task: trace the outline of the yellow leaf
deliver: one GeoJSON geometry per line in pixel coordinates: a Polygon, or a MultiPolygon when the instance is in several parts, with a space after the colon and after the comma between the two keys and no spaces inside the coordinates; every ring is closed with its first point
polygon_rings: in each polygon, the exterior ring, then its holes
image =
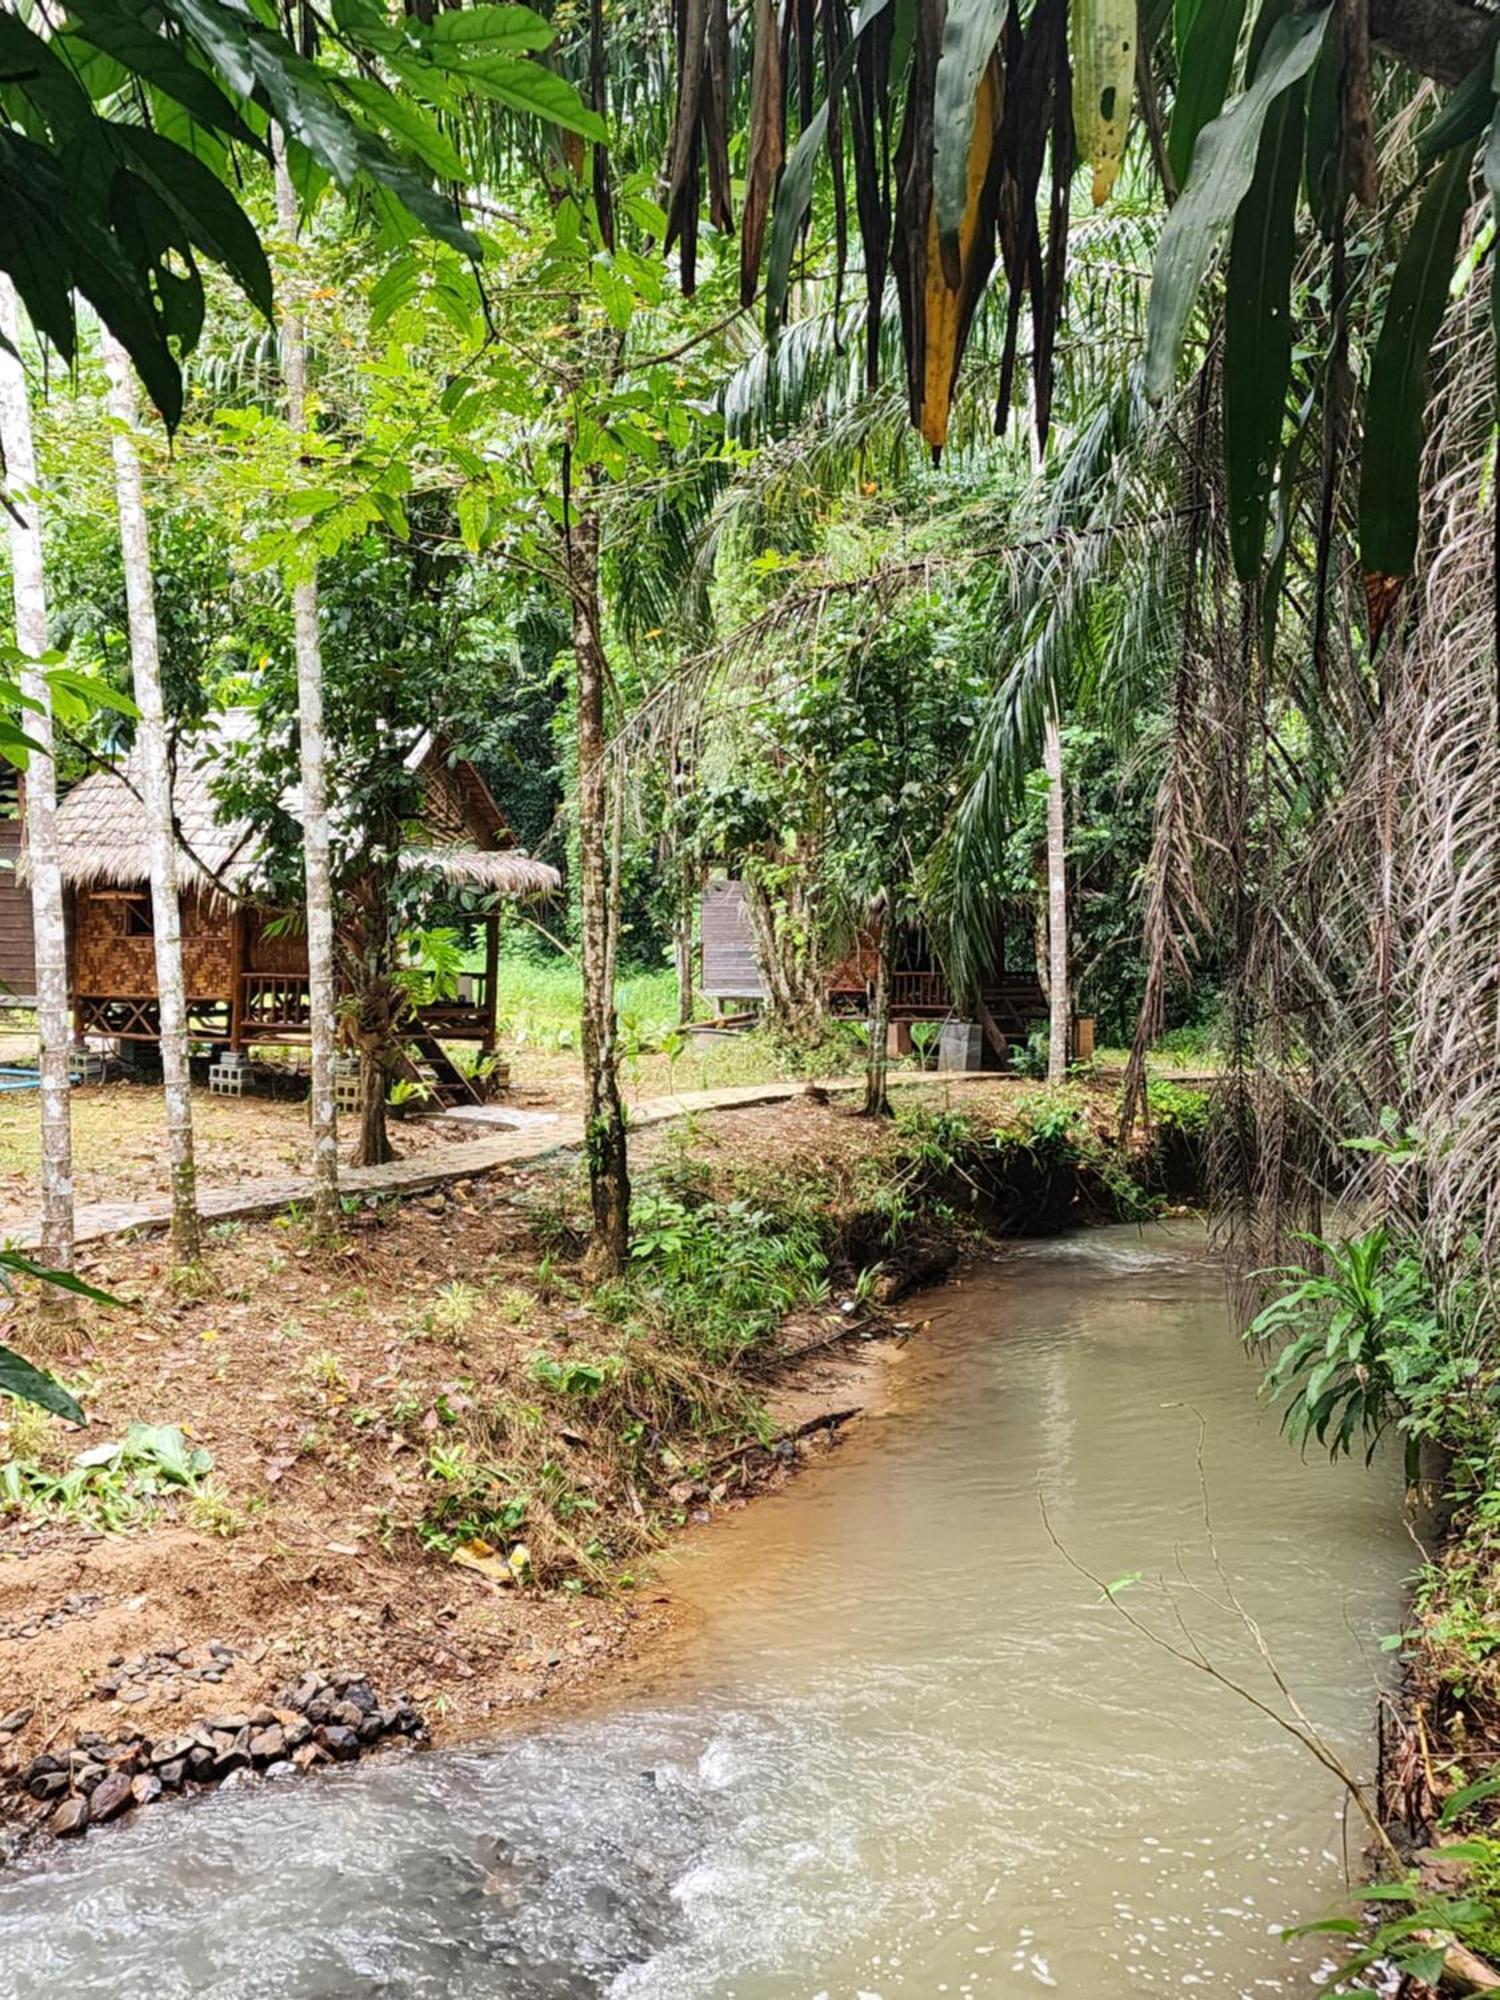
{"type": "Polygon", "coordinates": [[[1001,99],[1000,70],[993,60],[980,80],[967,165],[965,209],[959,232],[959,286],[949,286],[941,258],[935,204],[929,207],[925,268],[924,367],[920,427],[924,439],[936,450],[946,443],[950,409],[967,317],[965,295],[999,121],[1001,99]]]}
{"type": "Polygon", "coordinates": [[[1136,0],[1071,0],[1070,34],[1073,62],[1073,114],[1079,154],[1093,166],[1093,203],[1101,206],[1108,198],[1121,167],[1130,117],[1134,82],[1136,35],[1136,0]]]}
{"type": "Polygon", "coordinates": [[[506,1558],[494,1551],[490,1545],[481,1539],[476,1538],[455,1548],[449,1559],[455,1565],[475,1571],[499,1583],[508,1584],[515,1582],[515,1576],[506,1558]]]}

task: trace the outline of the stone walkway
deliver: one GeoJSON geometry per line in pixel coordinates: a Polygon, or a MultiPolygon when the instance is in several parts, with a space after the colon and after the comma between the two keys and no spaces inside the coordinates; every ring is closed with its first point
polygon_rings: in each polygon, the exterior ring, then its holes
{"type": "MultiPolygon", "coordinates": [[[[575,1115],[563,1115],[520,1129],[486,1125],[485,1135],[427,1151],[419,1160],[400,1160],[372,1168],[341,1167],[340,1190],[345,1197],[372,1194],[398,1196],[419,1193],[501,1168],[525,1165],[583,1144],[583,1120],[575,1115]]],[[[769,1083],[683,1093],[639,1102],[628,1109],[632,1132],[686,1115],[789,1101],[805,1094],[803,1083],[769,1083]]],[[[312,1200],[311,1178],[302,1174],[200,1192],[199,1210],[207,1222],[262,1218],[312,1200]]],[[[76,1212],[75,1239],[79,1245],[166,1228],[170,1219],[170,1205],[164,1200],[144,1203],[101,1203],[80,1205],[76,1212]]],[[[983,1074],[910,1072],[890,1077],[892,1088],[938,1082],[956,1086],[996,1080],[983,1074]]],[[[820,1087],[833,1093],[862,1089],[862,1078],[841,1078],[820,1082],[820,1087]]],[[[36,1237],[29,1231],[20,1242],[33,1243],[36,1237]]]]}

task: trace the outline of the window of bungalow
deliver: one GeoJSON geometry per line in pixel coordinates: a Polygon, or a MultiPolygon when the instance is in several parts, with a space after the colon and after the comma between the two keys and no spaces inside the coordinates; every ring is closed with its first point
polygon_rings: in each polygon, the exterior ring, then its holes
{"type": "Polygon", "coordinates": [[[132,895],[123,900],[124,934],[131,937],[154,937],[154,918],[150,895],[132,895]]]}

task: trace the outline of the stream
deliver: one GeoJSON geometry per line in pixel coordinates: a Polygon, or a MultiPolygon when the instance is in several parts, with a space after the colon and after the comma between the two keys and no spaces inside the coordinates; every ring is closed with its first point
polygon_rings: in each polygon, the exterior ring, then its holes
{"type": "Polygon", "coordinates": [[[1192,1226],[1102,1231],[1019,1248],[903,1310],[932,1322],[889,1363],[890,1406],[787,1488],[693,1537],[666,1565],[667,1586],[693,1609],[689,1632],[648,1685],[585,1717],[542,1725],[481,1750],[379,1760],[311,1782],[202,1798],[0,1872],[0,1994],[7,2000],[345,2000],[368,1995],[497,2000],[874,2000],[962,1996],[1305,1995],[1322,1947],[1281,1943],[1280,1926],[1331,1911],[1341,1894],[1342,1800],[1322,1769],[1241,1699],[1139,1637],[1068,1558],[1107,1580],[1143,1573],[1118,1599],[1181,1647],[1185,1628],[1215,1663],[1264,1697],[1274,1694],[1246,1624],[1225,1601],[1225,1576],[1305,1710],[1346,1758],[1369,1765],[1381,1636],[1397,1628],[1415,1552],[1402,1524],[1397,1467],[1298,1459],[1254,1394],[1256,1370],[1230,1333],[1218,1273],[1192,1226]]]}

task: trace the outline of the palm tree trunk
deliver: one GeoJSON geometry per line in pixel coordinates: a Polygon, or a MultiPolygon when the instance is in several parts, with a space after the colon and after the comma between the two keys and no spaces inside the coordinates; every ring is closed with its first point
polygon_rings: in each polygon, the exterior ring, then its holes
{"type": "Polygon", "coordinates": [[[133,372],[127,353],[107,329],[100,332],[114,430],[111,439],[126,591],[134,698],[141,715],[138,728],[148,846],[161,1057],[170,1166],[172,1243],[181,1263],[195,1262],[202,1247],[197,1207],[185,985],[183,968],[177,855],[148,527],[140,463],[134,439],[138,403],[133,372]]]}
{"type": "MultiPolygon", "coordinates": [[[[71,1270],[74,1260],[74,1206],[69,1092],[72,1030],[69,1008],[66,921],[56,821],[57,800],[49,685],[38,662],[48,649],[48,624],[36,464],[26,378],[20,355],[20,316],[16,293],[8,276],[0,276],[0,334],[10,346],[0,349],[0,443],[4,456],[17,647],[23,657],[20,679],[23,692],[40,706],[22,716],[24,731],[39,747],[30,756],[25,785],[25,844],[29,874],[35,948],[40,1056],[42,1256],[49,1268],[71,1270]]],[[[68,1295],[46,1286],[43,1295],[52,1310],[67,1310],[68,1295]]]]}
{"type": "MultiPolygon", "coordinates": [[[[334,932],[326,778],[322,668],[316,569],[293,581],[294,645],[298,695],[301,801],[305,872],[310,1016],[314,1218],[321,1231],[332,1232],[338,1217],[338,1160],[334,1069],[337,1031],[334,932]]],[[[306,342],[304,321],[295,306],[285,303],[288,288],[282,278],[281,347],[288,424],[300,438],[306,430],[306,342]]],[[[298,231],[298,207],[279,128],[273,127],[277,215],[282,235],[294,242],[298,231]]]]}
{"type": "Polygon", "coordinates": [[[566,551],[577,678],[579,775],[577,814],[583,974],[582,1048],[585,1082],[585,1141],[593,1226],[584,1269],[595,1279],[620,1273],[628,1259],[630,1194],[625,1116],[619,1090],[609,863],[610,821],[606,775],[605,700],[607,662],[602,639],[599,590],[599,523],[586,492],[570,523],[566,551]]]}
{"type": "Polygon", "coordinates": [[[889,917],[889,899],[883,895],[877,901],[879,906],[876,918],[876,967],[868,1030],[869,1037],[863,1114],[869,1116],[885,1116],[890,1110],[888,1091],[890,1008],[891,991],[890,958],[893,927],[889,917]]]}
{"type": "Polygon", "coordinates": [[[1070,1009],[1066,855],[1066,832],[1061,733],[1055,708],[1047,716],[1044,739],[1044,767],[1048,781],[1046,828],[1048,918],[1049,1082],[1061,1082],[1066,1076],[1069,1052],[1070,1009]]]}
{"type": "Polygon", "coordinates": [[[676,983],[678,1025],[685,1027],[692,1023],[695,1010],[694,946],[694,887],[690,879],[685,879],[679,895],[673,930],[673,946],[676,983]]]}

